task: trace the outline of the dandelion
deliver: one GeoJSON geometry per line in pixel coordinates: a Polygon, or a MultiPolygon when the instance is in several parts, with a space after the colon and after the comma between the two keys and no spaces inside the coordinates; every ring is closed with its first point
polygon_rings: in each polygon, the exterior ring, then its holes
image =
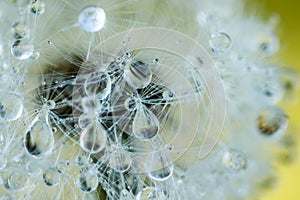
{"type": "Polygon", "coordinates": [[[243,199],[257,195],[265,181],[274,175],[272,165],[274,151],[267,151],[265,145],[274,148],[284,139],[289,119],[279,105],[286,95],[293,95],[297,87],[297,78],[292,72],[269,63],[279,48],[278,39],[274,33],[274,24],[247,17],[243,14],[243,0],[187,1],[106,0],[102,1],[92,0],[85,1],[73,0],[54,1],[46,0],[11,0],[1,1],[0,72],[0,150],[1,199],[121,199],[125,200],[168,199],[243,199]]]}

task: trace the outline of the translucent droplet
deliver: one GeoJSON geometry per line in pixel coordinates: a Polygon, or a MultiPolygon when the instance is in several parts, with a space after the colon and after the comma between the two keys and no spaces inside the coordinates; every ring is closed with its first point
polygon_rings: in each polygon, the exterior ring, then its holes
{"type": "Polygon", "coordinates": [[[222,160],[223,164],[226,168],[238,171],[243,170],[245,170],[247,167],[247,159],[245,155],[241,152],[235,149],[230,149],[226,151],[225,151],[223,155],[222,160]]]}
{"type": "Polygon", "coordinates": [[[153,187],[148,187],[144,188],[140,191],[138,193],[136,197],[136,200],[162,200],[164,199],[164,195],[162,191],[160,189],[153,187]]]}
{"type": "Polygon", "coordinates": [[[49,124],[48,117],[43,115],[35,119],[26,132],[24,138],[24,146],[28,153],[37,158],[48,156],[52,151],[54,146],[54,136],[53,134],[51,125],[49,124]]]}
{"type": "Polygon", "coordinates": [[[218,53],[223,52],[224,52],[230,47],[231,43],[231,38],[226,33],[222,32],[216,32],[218,33],[213,33],[210,38],[209,41],[210,46],[213,51],[218,53]]]}
{"type": "Polygon", "coordinates": [[[136,137],[142,140],[148,140],[156,136],[159,130],[159,122],[156,116],[146,107],[140,103],[137,105],[137,109],[133,120],[132,127],[132,132],[134,135],[136,137]]]}
{"type": "Polygon", "coordinates": [[[85,151],[92,154],[98,153],[105,148],[107,139],[106,132],[103,128],[99,123],[93,123],[84,129],[80,135],[80,145],[84,151],[85,151]]]}
{"type": "Polygon", "coordinates": [[[96,32],[100,30],[104,27],[106,20],[106,15],[103,9],[98,7],[93,6],[89,6],[89,7],[84,8],[80,13],[78,17],[78,23],[81,29],[87,32],[96,32]]]}
{"type": "Polygon", "coordinates": [[[77,187],[81,189],[84,192],[88,192],[86,193],[92,192],[96,190],[98,186],[98,182],[99,182],[97,174],[93,170],[89,170],[87,171],[81,172],[78,177],[76,181],[76,183],[77,187]]]}
{"type": "Polygon", "coordinates": [[[34,51],[32,55],[30,57],[31,60],[37,60],[40,56],[40,52],[36,51],[34,51]]]}
{"type": "Polygon", "coordinates": [[[13,24],[12,27],[13,37],[17,39],[28,38],[30,32],[28,27],[24,24],[20,22],[17,22],[13,24]]]}
{"type": "Polygon", "coordinates": [[[124,78],[128,84],[134,88],[143,88],[147,86],[151,81],[152,77],[152,72],[150,66],[140,61],[133,61],[127,63],[124,70],[124,78]]]}
{"type": "Polygon", "coordinates": [[[14,190],[20,190],[24,188],[28,185],[29,179],[28,175],[24,172],[18,171],[16,171],[11,173],[8,179],[8,185],[9,189],[14,190]]]}
{"type": "Polygon", "coordinates": [[[34,45],[29,40],[23,39],[21,40],[16,40],[11,46],[11,52],[14,57],[19,60],[25,60],[31,57],[34,51],[34,45]]]}
{"type": "Polygon", "coordinates": [[[280,109],[274,106],[269,106],[261,110],[257,119],[257,126],[260,133],[266,136],[279,137],[283,134],[287,128],[288,124],[288,119],[285,113],[280,109]]]}
{"type": "Polygon", "coordinates": [[[78,124],[81,129],[84,129],[90,126],[91,125],[93,125],[97,120],[97,116],[93,114],[89,114],[91,115],[83,113],[82,116],[81,114],[78,120],[78,124]]]}
{"type": "Polygon", "coordinates": [[[5,154],[1,153],[0,154],[0,170],[4,169],[6,166],[7,162],[7,158],[5,154]]]}
{"type": "Polygon", "coordinates": [[[134,110],[134,109],[136,106],[136,102],[134,98],[129,97],[129,98],[126,99],[124,103],[124,107],[128,110],[130,111],[134,110]]]}
{"type": "Polygon", "coordinates": [[[164,181],[171,177],[173,173],[174,167],[171,160],[165,151],[156,151],[151,153],[150,153],[146,159],[145,165],[145,169],[147,173],[150,178],[156,181],[164,181]]]}
{"type": "Polygon", "coordinates": [[[7,121],[13,121],[21,117],[21,116],[23,112],[23,103],[22,99],[18,96],[14,94],[2,91],[1,93],[0,91],[0,118],[1,118],[7,121]]]}
{"type": "Polygon", "coordinates": [[[57,168],[53,167],[52,167],[48,168],[48,169],[44,171],[43,176],[43,180],[46,185],[49,186],[53,187],[59,184],[60,180],[60,174],[57,168]]]}
{"type": "Polygon", "coordinates": [[[124,172],[128,171],[131,166],[132,162],[131,156],[130,156],[129,152],[119,147],[115,147],[117,148],[113,148],[108,152],[109,162],[109,166],[115,170],[115,171],[123,173],[124,172]]]}
{"type": "Polygon", "coordinates": [[[100,74],[98,73],[93,73],[89,75],[89,76],[86,80],[84,85],[85,91],[88,96],[91,96],[98,100],[101,100],[105,98],[110,94],[111,90],[111,80],[109,76],[105,73],[100,74]]]}
{"type": "Polygon", "coordinates": [[[32,13],[36,15],[40,15],[44,13],[45,11],[45,3],[41,0],[32,0],[32,1],[29,8],[32,13]]]}

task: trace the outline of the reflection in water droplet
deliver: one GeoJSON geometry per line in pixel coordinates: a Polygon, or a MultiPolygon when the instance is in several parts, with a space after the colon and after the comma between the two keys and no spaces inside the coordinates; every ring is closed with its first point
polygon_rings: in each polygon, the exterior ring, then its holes
{"type": "Polygon", "coordinates": [[[23,112],[23,103],[21,99],[17,95],[11,94],[7,92],[0,92],[0,118],[2,118],[7,121],[13,121],[21,117],[21,116],[23,112]]]}
{"type": "Polygon", "coordinates": [[[146,160],[145,165],[145,169],[148,174],[148,176],[152,179],[156,181],[164,181],[171,177],[174,169],[174,167],[171,160],[167,154],[166,152],[161,151],[157,151],[149,154],[146,160]]]}
{"type": "Polygon", "coordinates": [[[147,86],[151,81],[152,77],[152,72],[149,65],[146,64],[140,61],[131,61],[133,62],[128,62],[126,66],[125,67],[124,74],[124,78],[128,84],[134,88],[143,88],[147,86]]]}
{"type": "Polygon", "coordinates": [[[109,161],[109,166],[115,170],[115,171],[123,173],[124,172],[128,171],[131,166],[132,162],[132,160],[129,153],[125,150],[121,148],[117,147],[116,148],[112,148],[108,153],[109,161]]]}
{"type": "Polygon", "coordinates": [[[132,129],[134,136],[142,140],[148,140],[156,136],[159,130],[159,122],[156,116],[146,107],[140,103],[137,105],[137,109],[133,120],[132,129]]]}
{"type": "Polygon", "coordinates": [[[60,179],[60,175],[58,171],[55,167],[52,167],[48,168],[48,169],[44,171],[43,176],[43,180],[46,185],[49,186],[53,187],[59,184],[60,179]]]}
{"type": "Polygon", "coordinates": [[[278,137],[282,136],[287,128],[288,124],[288,119],[286,115],[282,110],[278,108],[273,106],[269,106],[261,110],[257,119],[257,126],[260,133],[266,136],[272,136],[277,138],[278,137]]]}
{"type": "Polygon", "coordinates": [[[107,139],[106,133],[102,126],[98,123],[94,123],[83,129],[80,135],[80,145],[82,148],[84,150],[89,153],[93,154],[98,153],[105,148],[106,143],[107,139]]]}
{"type": "Polygon", "coordinates": [[[44,4],[43,0],[32,0],[32,3],[31,1],[30,8],[29,6],[31,12],[36,15],[40,15],[44,13],[45,11],[45,2],[44,4]]]}
{"type": "Polygon", "coordinates": [[[97,100],[102,100],[108,96],[111,92],[111,80],[109,76],[105,73],[100,74],[98,73],[93,73],[89,75],[84,84],[85,91],[87,95],[93,97],[97,100]]]}
{"type": "Polygon", "coordinates": [[[14,190],[20,190],[26,187],[28,183],[29,179],[28,175],[26,173],[19,171],[14,171],[16,172],[12,172],[8,179],[8,185],[9,189],[14,190]]]}
{"type": "Polygon", "coordinates": [[[106,20],[106,15],[103,9],[98,7],[90,6],[85,8],[79,13],[78,20],[79,27],[83,30],[87,32],[96,32],[100,30],[104,27],[106,20]]]}
{"type": "Polygon", "coordinates": [[[26,132],[24,138],[24,145],[26,150],[33,156],[37,158],[48,156],[52,151],[54,146],[54,136],[53,134],[51,125],[49,123],[48,119],[47,114],[42,114],[41,116],[37,117],[34,121],[29,127],[29,128],[26,132]]]}
{"type": "Polygon", "coordinates": [[[136,200],[163,200],[164,195],[162,191],[157,188],[151,187],[147,187],[145,188],[144,188],[140,191],[138,193],[136,197],[136,200]]]}
{"type": "Polygon", "coordinates": [[[34,51],[34,46],[29,40],[23,39],[21,40],[16,40],[11,46],[11,52],[14,57],[19,60],[25,60],[31,57],[34,51]]]}
{"type": "Polygon", "coordinates": [[[224,52],[230,47],[231,43],[231,38],[226,33],[222,32],[216,32],[218,33],[213,33],[210,38],[209,42],[211,49],[215,52],[220,53],[224,52]]]}
{"type": "Polygon", "coordinates": [[[76,181],[76,183],[77,187],[83,191],[88,193],[92,192],[96,190],[98,186],[98,180],[99,182],[96,172],[90,170],[88,171],[84,171],[80,173],[76,181]]]}
{"type": "Polygon", "coordinates": [[[230,149],[225,152],[224,152],[222,160],[223,164],[226,168],[236,170],[236,171],[245,170],[247,167],[247,159],[245,155],[241,152],[235,149],[230,149]]]}

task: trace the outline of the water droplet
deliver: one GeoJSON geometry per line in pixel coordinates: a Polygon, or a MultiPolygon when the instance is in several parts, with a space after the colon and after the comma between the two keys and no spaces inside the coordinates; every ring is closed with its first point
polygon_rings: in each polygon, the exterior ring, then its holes
{"type": "Polygon", "coordinates": [[[173,173],[174,167],[169,157],[166,152],[162,151],[156,151],[151,153],[150,153],[147,158],[145,164],[145,169],[147,173],[150,178],[156,181],[164,181],[171,177],[173,173]]]}
{"type": "Polygon", "coordinates": [[[140,103],[137,105],[137,109],[133,120],[132,127],[132,132],[134,135],[136,137],[142,140],[148,140],[156,136],[159,130],[159,122],[156,116],[146,107],[140,103]]]}
{"type": "Polygon", "coordinates": [[[230,149],[226,151],[225,151],[223,155],[222,160],[223,164],[226,168],[238,171],[243,170],[245,170],[247,167],[247,159],[245,155],[241,152],[235,149],[230,149]]]}
{"type": "Polygon", "coordinates": [[[29,40],[23,39],[21,40],[16,40],[11,46],[11,52],[14,57],[19,60],[25,60],[31,57],[34,51],[34,45],[29,40]]]}
{"type": "Polygon", "coordinates": [[[98,100],[101,100],[105,98],[110,94],[111,90],[111,80],[108,74],[104,73],[98,74],[100,73],[93,73],[89,75],[84,84],[85,91],[87,95],[93,97],[98,100]]]}
{"type": "Polygon", "coordinates": [[[40,52],[36,51],[34,51],[32,55],[30,57],[31,60],[37,60],[40,56],[40,52]]]}
{"type": "Polygon", "coordinates": [[[128,84],[134,88],[143,88],[147,86],[151,81],[152,77],[152,72],[149,65],[144,63],[140,61],[133,61],[127,63],[124,70],[124,78],[128,84]]]}
{"type": "Polygon", "coordinates": [[[81,134],[80,135],[80,145],[84,151],[85,151],[92,154],[98,153],[105,148],[107,139],[106,133],[102,126],[98,123],[94,123],[83,129],[81,134]]]}
{"type": "Polygon", "coordinates": [[[27,174],[23,172],[19,171],[16,171],[11,173],[8,179],[8,185],[9,189],[14,190],[20,190],[26,187],[29,181],[29,178],[27,174]]]}
{"type": "Polygon", "coordinates": [[[136,100],[133,98],[130,97],[128,98],[124,101],[124,106],[127,110],[131,111],[135,109],[136,107],[136,100]]]}
{"type": "Polygon", "coordinates": [[[138,193],[136,197],[136,200],[160,200],[164,199],[163,196],[164,198],[163,192],[157,188],[153,187],[147,187],[145,188],[144,188],[140,191],[138,193]]]}
{"type": "Polygon", "coordinates": [[[24,139],[24,146],[28,153],[37,158],[48,156],[52,151],[54,146],[54,136],[53,134],[51,125],[49,123],[47,114],[41,114],[41,116],[36,117],[33,122],[29,127],[25,134],[24,139]]]}
{"type": "Polygon", "coordinates": [[[106,20],[106,15],[103,9],[98,7],[93,6],[89,6],[89,7],[84,8],[80,13],[78,17],[78,23],[81,29],[87,32],[96,32],[100,30],[104,27],[106,20]]]}
{"type": "Polygon", "coordinates": [[[52,167],[48,168],[48,169],[44,171],[43,176],[43,180],[46,185],[49,186],[53,187],[58,185],[60,181],[60,174],[56,167],[52,167]]]}
{"type": "Polygon", "coordinates": [[[28,38],[30,32],[28,27],[24,24],[20,22],[15,22],[12,26],[13,37],[16,39],[28,38]]]}
{"type": "Polygon", "coordinates": [[[88,114],[82,113],[84,114],[81,114],[78,120],[78,124],[81,129],[84,129],[90,126],[91,125],[93,125],[97,120],[97,116],[93,114],[88,114]]]}
{"type": "Polygon", "coordinates": [[[0,153],[0,170],[4,169],[6,167],[7,161],[6,155],[2,153],[0,153]]]}
{"type": "Polygon", "coordinates": [[[50,110],[55,108],[56,104],[54,100],[46,100],[45,104],[44,105],[46,108],[50,110]]]}
{"type": "Polygon", "coordinates": [[[269,106],[261,110],[257,119],[257,126],[260,133],[266,136],[270,136],[279,137],[283,134],[287,128],[288,124],[288,119],[285,113],[280,109],[274,106],[269,106]]]}
{"type": "Polygon", "coordinates": [[[23,112],[23,103],[21,99],[21,98],[14,94],[2,91],[1,93],[0,91],[0,118],[1,118],[7,121],[13,121],[21,117],[21,116],[23,112]]]}
{"type": "Polygon", "coordinates": [[[218,33],[213,33],[210,38],[209,41],[210,46],[213,51],[219,53],[225,52],[230,46],[231,44],[231,38],[226,33],[222,32],[216,32],[218,33]]]}
{"type": "Polygon", "coordinates": [[[45,3],[41,0],[32,0],[31,4],[30,4],[29,8],[32,13],[36,15],[40,15],[44,13],[45,11],[45,3]]]}
{"type": "Polygon", "coordinates": [[[128,171],[131,166],[132,162],[132,160],[130,154],[125,150],[119,147],[114,147],[108,152],[109,162],[109,166],[115,170],[115,171],[123,173],[124,172],[128,171]]]}
{"type": "Polygon", "coordinates": [[[98,181],[99,181],[96,173],[92,170],[87,170],[89,171],[84,171],[80,173],[76,181],[76,183],[77,187],[81,189],[83,192],[87,192],[88,193],[92,192],[96,190],[98,186],[98,181]]]}

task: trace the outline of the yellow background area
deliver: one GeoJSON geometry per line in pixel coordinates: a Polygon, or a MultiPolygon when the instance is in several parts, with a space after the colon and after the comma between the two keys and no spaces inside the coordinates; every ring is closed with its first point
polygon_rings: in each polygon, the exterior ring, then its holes
{"type": "MultiPolygon", "coordinates": [[[[264,14],[264,16],[270,16],[271,14],[278,13],[281,18],[279,26],[277,31],[281,42],[281,49],[276,60],[276,62],[295,69],[300,73],[300,0],[248,0],[252,11],[256,8],[259,14],[264,14]]],[[[299,103],[300,96],[298,91],[298,101],[292,105],[283,105],[289,116],[290,122],[290,131],[295,134],[298,141],[298,152],[296,160],[293,163],[285,165],[280,165],[278,171],[279,181],[275,188],[267,192],[260,200],[300,200],[300,101],[299,103]]]]}

